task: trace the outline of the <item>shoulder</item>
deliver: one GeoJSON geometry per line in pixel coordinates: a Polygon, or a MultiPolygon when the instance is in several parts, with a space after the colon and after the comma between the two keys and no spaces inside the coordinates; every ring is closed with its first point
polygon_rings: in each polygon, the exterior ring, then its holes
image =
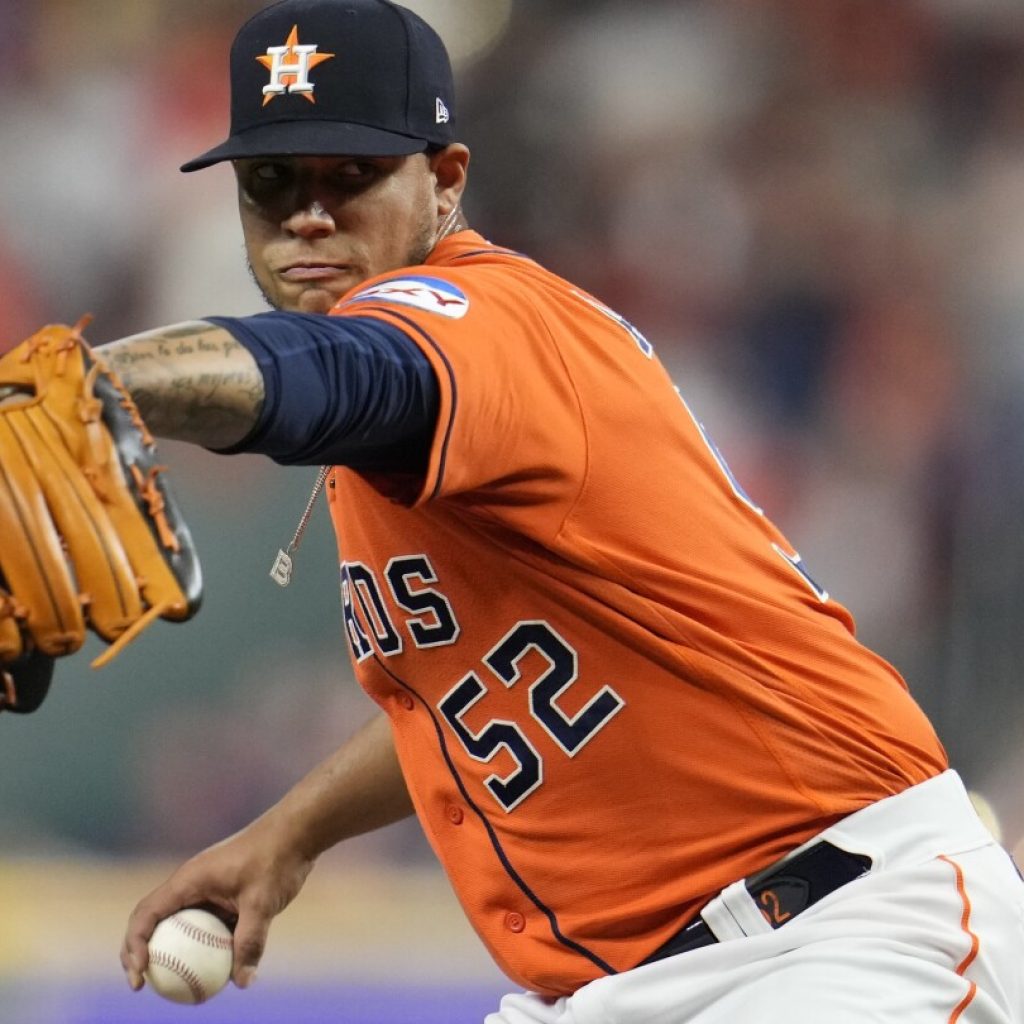
{"type": "Polygon", "coordinates": [[[332,310],[333,315],[382,318],[413,335],[422,332],[451,344],[464,336],[478,354],[483,341],[499,346],[530,341],[544,348],[553,345],[586,349],[597,344],[610,332],[619,334],[623,325],[612,312],[565,279],[524,255],[472,238],[457,248],[446,247],[439,259],[435,251],[426,264],[398,269],[369,279],[346,294],[332,310]]]}

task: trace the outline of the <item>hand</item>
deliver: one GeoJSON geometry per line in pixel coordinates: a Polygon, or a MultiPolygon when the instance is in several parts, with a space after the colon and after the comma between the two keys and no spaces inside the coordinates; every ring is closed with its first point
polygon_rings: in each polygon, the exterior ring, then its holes
{"type": "Polygon", "coordinates": [[[143,973],[148,963],[148,942],[158,922],[182,908],[203,906],[221,915],[234,928],[232,981],[240,988],[246,988],[253,980],[266,943],[270,923],[298,894],[314,863],[286,841],[285,835],[268,814],[239,832],[191,858],[136,906],[129,919],[120,956],[130,987],[136,991],[144,987],[143,973]]]}

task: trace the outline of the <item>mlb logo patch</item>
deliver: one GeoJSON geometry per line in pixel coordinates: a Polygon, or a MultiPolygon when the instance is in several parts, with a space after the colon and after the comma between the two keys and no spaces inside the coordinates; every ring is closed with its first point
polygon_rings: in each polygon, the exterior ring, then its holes
{"type": "Polygon", "coordinates": [[[425,276],[411,276],[386,281],[363,290],[350,299],[349,303],[372,301],[376,303],[391,303],[414,307],[452,319],[461,319],[469,311],[469,298],[456,286],[446,280],[425,276]]]}

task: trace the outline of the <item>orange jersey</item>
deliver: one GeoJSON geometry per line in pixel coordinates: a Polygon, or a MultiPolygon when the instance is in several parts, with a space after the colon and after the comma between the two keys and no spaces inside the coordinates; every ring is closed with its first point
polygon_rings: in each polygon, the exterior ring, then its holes
{"type": "Polygon", "coordinates": [[[596,977],[634,967],[725,886],[765,866],[853,810],[931,777],[947,767],[942,747],[896,671],[855,639],[851,617],[807,576],[793,549],[739,487],[640,333],[588,295],[529,260],[463,231],[439,244],[424,266],[376,277],[342,299],[334,314],[378,318],[401,328],[430,359],[440,384],[441,408],[426,478],[412,483],[333,468],[327,493],[340,547],[345,623],[359,682],[390,718],[401,763],[421,822],[471,921],[503,970],[522,986],[547,994],[568,994],[596,977]]]}

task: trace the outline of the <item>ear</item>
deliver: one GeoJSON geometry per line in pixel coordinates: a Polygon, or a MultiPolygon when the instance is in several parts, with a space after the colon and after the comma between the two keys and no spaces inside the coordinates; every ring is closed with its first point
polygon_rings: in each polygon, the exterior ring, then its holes
{"type": "Polygon", "coordinates": [[[454,143],[444,148],[428,155],[429,166],[435,180],[435,189],[438,205],[438,217],[445,216],[458,206],[466,185],[470,152],[464,144],[454,143]]]}

